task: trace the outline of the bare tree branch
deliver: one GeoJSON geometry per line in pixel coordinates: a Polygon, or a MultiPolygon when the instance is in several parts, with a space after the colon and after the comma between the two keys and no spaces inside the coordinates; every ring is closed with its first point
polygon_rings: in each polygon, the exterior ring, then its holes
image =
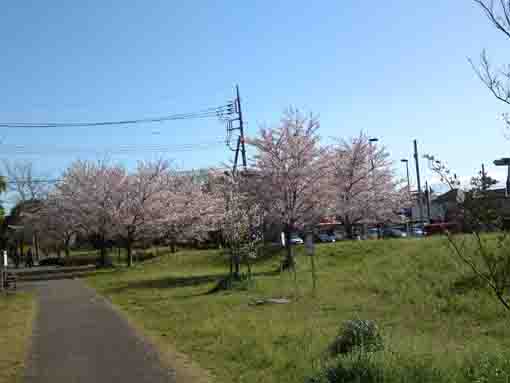
{"type": "Polygon", "coordinates": [[[478,0],[473,1],[480,6],[488,18],[495,27],[502,32],[510,39],[510,23],[509,19],[510,11],[510,5],[503,0],[500,0],[500,7],[504,17],[500,16],[494,6],[494,1],[478,0]]]}

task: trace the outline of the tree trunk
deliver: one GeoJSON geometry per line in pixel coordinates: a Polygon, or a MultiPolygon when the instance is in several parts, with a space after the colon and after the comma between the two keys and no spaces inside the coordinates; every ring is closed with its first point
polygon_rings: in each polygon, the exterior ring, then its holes
{"type": "Polygon", "coordinates": [[[171,253],[174,254],[177,252],[176,240],[173,236],[171,239],[170,246],[171,253]]]}
{"type": "Polygon", "coordinates": [[[317,295],[316,294],[316,289],[317,279],[315,265],[315,256],[313,253],[310,257],[311,263],[311,269],[313,284],[313,296],[317,295]]]}
{"type": "Polygon", "coordinates": [[[246,264],[247,268],[248,278],[250,281],[252,278],[252,273],[250,259],[250,255],[248,252],[248,255],[246,257],[246,264]]]}
{"type": "Polygon", "coordinates": [[[106,250],[103,244],[101,244],[100,251],[100,263],[102,267],[106,266],[106,250]]]}
{"type": "Polygon", "coordinates": [[[132,242],[131,237],[130,239],[128,235],[128,238],[126,242],[127,258],[126,257],[128,267],[131,267],[133,263],[132,252],[132,242]]]}
{"type": "Polygon", "coordinates": [[[105,240],[104,235],[101,236],[100,245],[100,263],[102,267],[105,267],[106,265],[106,253],[105,240]]]}
{"type": "Polygon", "coordinates": [[[233,278],[234,272],[234,256],[232,252],[231,251],[230,264],[230,277],[233,278]]]}
{"type": "Polygon", "coordinates": [[[292,245],[290,240],[291,238],[291,231],[290,227],[286,227],[284,232],[285,242],[286,256],[282,269],[285,270],[290,269],[294,270],[295,268],[295,262],[294,258],[292,245]]]}
{"type": "Polygon", "coordinates": [[[240,257],[239,250],[236,250],[233,254],[235,270],[234,271],[234,277],[237,279],[241,278],[240,277],[240,257]]]}
{"type": "Polygon", "coordinates": [[[36,259],[39,263],[39,240],[37,232],[34,233],[34,237],[35,253],[36,259]]]}
{"type": "Polygon", "coordinates": [[[348,239],[354,239],[354,228],[352,224],[348,218],[345,218],[343,221],[346,235],[348,239]]]}

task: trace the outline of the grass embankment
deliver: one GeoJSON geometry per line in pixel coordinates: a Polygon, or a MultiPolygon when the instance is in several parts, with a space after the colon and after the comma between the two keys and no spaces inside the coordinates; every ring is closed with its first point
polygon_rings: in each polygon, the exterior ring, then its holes
{"type": "Polygon", "coordinates": [[[0,293],[0,383],[6,383],[21,382],[26,356],[30,342],[32,331],[32,327],[35,311],[35,299],[31,294],[25,293],[6,294],[0,293]]]}
{"type": "Polygon", "coordinates": [[[100,274],[89,279],[90,283],[108,297],[161,344],[171,344],[214,374],[216,382],[254,382],[287,383],[304,382],[306,377],[314,375],[327,348],[344,320],[356,318],[376,320],[384,335],[387,355],[398,355],[398,362],[431,366],[442,371],[458,371],[466,360],[488,353],[497,354],[510,350],[510,332],[508,318],[501,307],[486,290],[480,289],[470,273],[451,256],[443,239],[433,238],[424,240],[398,240],[343,242],[317,246],[316,261],[319,279],[315,298],[313,294],[309,259],[302,254],[298,258],[297,285],[291,273],[270,276],[265,272],[276,269],[277,259],[254,266],[256,285],[246,290],[206,295],[216,282],[210,280],[227,272],[227,266],[219,251],[188,251],[150,261],[132,269],[100,274]],[[254,306],[248,304],[254,297],[293,297],[291,304],[254,306]]]}

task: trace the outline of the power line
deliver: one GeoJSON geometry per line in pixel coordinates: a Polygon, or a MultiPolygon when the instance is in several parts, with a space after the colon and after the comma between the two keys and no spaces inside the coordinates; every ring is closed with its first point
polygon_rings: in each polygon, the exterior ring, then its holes
{"type": "MultiPolygon", "coordinates": [[[[56,178],[44,178],[22,179],[9,179],[4,177],[7,184],[26,183],[57,183],[62,181],[62,179],[56,178]]],[[[193,169],[187,170],[176,170],[175,173],[183,176],[197,174],[202,171],[208,171],[206,170],[217,171],[229,171],[232,169],[228,167],[214,167],[208,168],[204,167],[204,168],[193,169]]]]}
{"type": "Polygon", "coordinates": [[[59,179],[21,179],[15,180],[17,179],[11,180],[7,179],[6,182],[6,183],[10,184],[23,183],[56,183],[62,181],[59,179]]]}
{"type": "Polygon", "coordinates": [[[218,146],[223,145],[223,141],[219,139],[218,140],[208,142],[185,144],[165,146],[167,145],[150,145],[144,146],[134,145],[123,145],[112,148],[59,147],[39,149],[33,149],[23,145],[9,146],[5,148],[0,147],[0,152],[3,154],[14,155],[58,155],[91,153],[100,154],[104,153],[119,154],[124,154],[140,152],[184,152],[209,149],[218,146]]]}
{"type": "Polygon", "coordinates": [[[215,117],[221,119],[223,119],[234,112],[234,104],[230,102],[226,104],[218,107],[209,108],[196,112],[175,114],[152,118],[146,118],[126,120],[90,122],[49,122],[39,123],[17,122],[4,122],[0,123],[0,127],[7,128],[42,128],[65,127],[91,127],[104,126],[127,125],[132,125],[146,123],[159,123],[169,121],[192,119],[199,119],[215,117]]]}

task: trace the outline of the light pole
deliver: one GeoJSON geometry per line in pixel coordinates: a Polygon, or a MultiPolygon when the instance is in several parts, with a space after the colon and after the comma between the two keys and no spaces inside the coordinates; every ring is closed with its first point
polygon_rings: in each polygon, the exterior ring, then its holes
{"type": "MultiPolygon", "coordinates": [[[[372,143],[378,142],[380,140],[377,138],[371,137],[373,138],[369,138],[370,156],[371,165],[371,169],[372,175],[371,174],[372,186],[372,199],[374,199],[374,189],[373,191],[374,185],[374,179],[373,172],[375,168],[374,163],[373,156],[372,143]]],[[[374,208],[374,218],[375,218],[378,231],[377,230],[378,235],[378,239],[381,237],[379,228],[379,224],[377,221],[377,214],[374,208]]]]}
{"type": "Polygon", "coordinates": [[[497,160],[496,159],[493,163],[497,166],[507,166],[507,176],[505,192],[505,197],[508,197],[510,193],[510,158],[502,158],[497,160]]]}
{"type": "Polygon", "coordinates": [[[422,192],[420,178],[419,162],[419,158],[417,144],[417,140],[414,140],[414,156],[416,168],[416,174],[418,194],[418,198],[419,218],[419,223],[423,225],[423,207],[422,192]]]}
{"type": "MultiPolygon", "coordinates": [[[[401,162],[406,164],[406,171],[408,191],[409,199],[411,195],[410,179],[409,172],[409,163],[408,159],[401,159],[401,162]]],[[[407,217],[406,227],[407,229],[407,235],[409,236],[410,234],[409,217],[407,217]]]]}
{"type": "Polygon", "coordinates": [[[411,190],[410,185],[409,166],[409,162],[408,159],[401,159],[401,162],[406,164],[406,172],[408,188],[408,192],[410,195],[411,190]]]}
{"type": "Polygon", "coordinates": [[[371,164],[372,172],[374,169],[374,163],[372,153],[372,143],[378,142],[380,140],[377,138],[369,138],[370,153],[371,159],[371,164]]]}

